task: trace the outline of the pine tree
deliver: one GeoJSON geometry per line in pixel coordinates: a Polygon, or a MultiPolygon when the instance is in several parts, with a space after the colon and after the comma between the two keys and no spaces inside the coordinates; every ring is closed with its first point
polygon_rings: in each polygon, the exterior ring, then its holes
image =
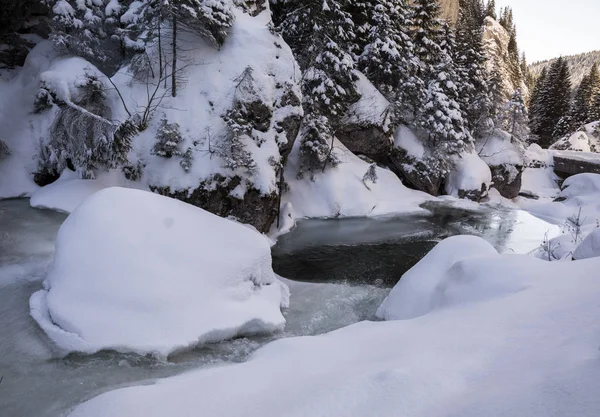
{"type": "Polygon", "coordinates": [[[410,38],[409,28],[408,7],[404,0],[369,0],[365,3],[368,28],[365,34],[366,44],[359,57],[359,68],[394,106],[396,119],[400,119],[404,116],[414,111],[413,107],[419,86],[419,80],[416,76],[417,64],[414,54],[414,46],[410,38]]]}
{"type": "Polygon", "coordinates": [[[488,4],[487,2],[486,12],[486,16],[492,17],[495,20],[497,20],[496,5],[495,0],[489,0],[488,4]]]}
{"type": "Polygon", "coordinates": [[[541,93],[545,83],[547,75],[547,70],[544,66],[539,76],[535,82],[530,98],[529,106],[530,122],[530,131],[536,135],[536,140],[538,139],[537,136],[541,128],[541,119],[544,106],[541,93]]]}
{"type": "Polygon", "coordinates": [[[529,133],[529,121],[527,107],[521,90],[517,89],[514,93],[509,102],[506,114],[506,121],[504,129],[519,140],[524,141],[528,139],[529,133]]]}
{"type": "Polygon", "coordinates": [[[592,101],[591,79],[588,73],[582,80],[574,96],[573,105],[571,112],[571,116],[574,128],[583,124],[588,120],[590,113],[592,101]]]}
{"type": "Polygon", "coordinates": [[[416,0],[414,5],[415,37],[416,50],[421,62],[420,72],[424,80],[428,82],[423,101],[415,121],[416,126],[427,134],[426,144],[428,148],[437,150],[435,156],[430,162],[433,170],[444,172],[449,169],[453,155],[458,155],[472,147],[472,137],[466,126],[462,110],[458,102],[457,74],[453,59],[455,44],[454,33],[450,27],[439,20],[439,5],[435,2],[431,2],[427,0],[416,0]]]}
{"type": "Polygon", "coordinates": [[[171,158],[174,156],[182,156],[182,153],[179,148],[183,140],[179,125],[176,123],[169,123],[166,117],[163,114],[156,136],[157,141],[152,151],[152,154],[165,158],[171,158]]]}
{"type": "Polygon", "coordinates": [[[52,31],[50,37],[55,46],[72,54],[83,57],[96,65],[110,76],[118,69],[120,62],[126,55],[132,46],[132,53],[137,51],[134,44],[125,41],[124,26],[121,22],[121,17],[127,9],[120,3],[126,3],[122,0],[100,0],[92,1],[70,0],[47,0],[52,16],[51,25],[52,31]]]}
{"type": "Polygon", "coordinates": [[[478,0],[459,0],[459,16],[456,27],[457,37],[456,48],[454,59],[457,69],[458,81],[458,100],[464,112],[468,128],[474,132],[481,133],[485,128],[491,112],[492,102],[487,81],[487,72],[485,66],[487,59],[484,49],[482,38],[482,28],[478,16],[479,12],[478,0]]]}
{"type": "Polygon", "coordinates": [[[302,166],[311,170],[336,163],[332,147],[334,133],[350,106],[360,98],[355,85],[357,78],[355,72],[355,61],[348,51],[355,45],[355,27],[350,15],[342,6],[346,4],[336,0],[281,0],[274,3],[273,8],[275,20],[284,38],[291,46],[303,70],[302,87],[304,98],[305,122],[300,135],[301,155],[304,159],[302,166]]]}
{"type": "Polygon", "coordinates": [[[559,130],[555,131],[560,122],[563,117],[569,114],[570,110],[571,83],[570,78],[570,71],[567,62],[561,57],[552,64],[540,88],[537,100],[537,107],[534,114],[534,122],[532,126],[532,133],[539,136],[540,140],[540,144],[544,147],[550,146],[556,138],[555,133],[558,135],[563,128],[564,130],[565,120],[561,125],[559,130]]]}

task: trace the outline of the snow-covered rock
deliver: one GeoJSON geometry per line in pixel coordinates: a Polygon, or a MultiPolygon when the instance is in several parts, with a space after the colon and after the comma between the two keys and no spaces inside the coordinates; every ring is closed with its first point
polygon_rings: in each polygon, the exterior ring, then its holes
{"type": "Polygon", "coordinates": [[[355,72],[358,78],[357,85],[357,90],[361,96],[360,100],[353,104],[342,122],[342,126],[336,132],[336,136],[352,153],[364,155],[380,163],[386,163],[393,146],[393,131],[390,121],[389,103],[385,98],[361,72],[355,72]]]}
{"type": "Polygon", "coordinates": [[[596,257],[600,257],[600,227],[588,235],[584,240],[577,248],[573,254],[573,259],[579,260],[591,258],[596,257]]]}
{"type": "Polygon", "coordinates": [[[400,280],[380,307],[377,312],[378,317],[385,320],[400,320],[414,318],[428,313],[437,308],[449,302],[448,298],[457,295],[456,287],[466,290],[462,295],[468,297],[478,286],[492,284],[491,282],[472,282],[459,262],[465,259],[471,260],[475,257],[491,257],[499,255],[492,245],[478,237],[470,236],[457,236],[445,240],[439,244],[430,252],[414,267],[402,276],[400,280]]]}
{"type": "Polygon", "coordinates": [[[398,176],[405,183],[416,189],[427,193],[434,196],[440,195],[444,178],[442,173],[431,170],[427,161],[428,151],[421,140],[414,131],[407,126],[401,124],[395,132],[394,143],[394,147],[390,155],[390,167],[398,176]]]}
{"type": "Polygon", "coordinates": [[[106,188],[125,185],[125,180],[120,172],[104,173],[94,180],[84,180],[79,178],[78,174],[67,169],[61,175],[59,179],[55,182],[39,189],[32,194],[30,200],[30,206],[37,208],[50,209],[71,214],[86,198],[99,191],[106,188]]]}
{"type": "Polygon", "coordinates": [[[600,121],[589,123],[582,127],[576,132],[571,135],[561,139],[554,143],[550,148],[553,150],[565,150],[587,152],[600,152],[600,121]]]}
{"type": "Polygon", "coordinates": [[[279,308],[288,304],[288,288],[277,280],[272,270],[269,244],[265,238],[249,228],[178,201],[147,192],[120,188],[110,188],[96,193],[79,206],[67,219],[58,233],[55,258],[42,290],[34,294],[30,299],[31,315],[58,347],[65,351],[92,353],[105,349],[167,355],[171,352],[240,335],[281,330],[286,322],[279,308]]]}
{"type": "Polygon", "coordinates": [[[515,141],[509,133],[499,130],[494,130],[491,134],[480,139],[477,143],[477,151],[482,160],[486,162],[490,168],[492,175],[493,187],[497,189],[503,197],[510,199],[516,198],[519,194],[522,184],[522,175],[524,168],[524,160],[523,156],[524,150],[521,144],[515,141]]]}
{"type": "Polygon", "coordinates": [[[431,199],[427,194],[406,188],[395,174],[385,168],[375,167],[376,181],[364,178],[371,166],[348,150],[340,141],[335,142],[335,151],[342,162],[335,167],[329,167],[323,172],[318,172],[314,182],[308,175],[297,179],[297,174],[299,167],[299,143],[296,144],[289,158],[286,168],[286,178],[289,185],[289,190],[283,197],[283,202],[291,204],[295,219],[307,217],[321,218],[372,216],[405,213],[410,213],[422,211],[419,205],[431,199]]]}
{"type": "Polygon", "coordinates": [[[497,70],[501,79],[501,87],[503,95],[508,101],[513,94],[517,89],[521,90],[526,98],[529,96],[529,89],[521,79],[515,79],[511,76],[510,61],[508,49],[510,38],[510,33],[496,20],[489,16],[485,18],[483,26],[484,27],[483,38],[484,47],[488,60],[488,71],[492,73],[497,70]]]}
{"type": "Polygon", "coordinates": [[[455,166],[446,178],[445,189],[447,194],[459,198],[466,198],[475,201],[480,201],[486,197],[492,181],[492,175],[489,167],[479,156],[476,152],[460,154],[460,157],[455,158],[455,166]]]}
{"type": "Polygon", "coordinates": [[[201,415],[228,417],[272,416],[431,417],[571,416],[596,417],[599,411],[600,373],[598,362],[600,302],[599,258],[573,262],[552,264],[521,255],[496,255],[483,248],[470,258],[468,253],[454,266],[456,274],[447,286],[456,302],[414,319],[378,322],[362,322],[325,335],[278,340],[257,351],[248,362],[195,371],[147,385],[123,388],[103,394],[75,408],[69,417],[145,417],[201,415]],[[462,281],[458,273],[459,267],[465,272],[462,281]],[[466,302],[460,302],[461,294],[465,294],[466,302]]]}

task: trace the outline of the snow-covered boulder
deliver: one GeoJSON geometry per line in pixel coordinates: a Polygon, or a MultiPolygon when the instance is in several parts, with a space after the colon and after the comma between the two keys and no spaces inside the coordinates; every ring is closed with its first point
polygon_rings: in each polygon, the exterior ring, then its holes
{"type": "Polygon", "coordinates": [[[99,191],[106,188],[123,185],[124,179],[119,172],[115,172],[103,174],[98,178],[94,180],[81,180],[76,172],[65,169],[58,180],[53,183],[43,187],[33,193],[30,199],[30,205],[35,208],[49,209],[67,213],[73,212],[86,198],[99,191]]]}
{"type": "Polygon", "coordinates": [[[583,241],[577,248],[573,254],[573,259],[578,260],[591,258],[596,257],[600,257],[600,227],[588,235],[583,241]]]}
{"type": "Polygon", "coordinates": [[[479,139],[477,143],[477,151],[482,160],[488,164],[492,173],[492,177],[493,187],[500,192],[503,197],[510,199],[518,197],[522,183],[522,174],[524,170],[523,146],[514,139],[509,133],[499,130],[494,130],[491,134],[479,139]]]}
{"type": "Polygon", "coordinates": [[[390,120],[389,103],[385,98],[362,73],[356,72],[358,78],[357,89],[361,96],[360,100],[352,105],[342,123],[341,127],[336,132],[336,136],[352,153],[364,155],[379,163],[386,163],[393,146],[393,132],[390,120]]]}
{"type": "Polygon", "coordinates": [[[600,122],[593,122],[584,126],[576,132],[559,140],[552,145],[549,149],[556,150],[565,150],[587,152],[600,152],[600,122]]]}
{"type": "Polygon", "coordinates": [[[584,173],[585,174],[580,174],[570,177],[563,182],[560,194],[560,197],[567,200],[580,198],[588,196],[600,196],[600,174],[596,174],[584,173]]]}
{"type": "Polygon", "coordinates": [[[390,167],[397,176],[406,184],[411,186],[416,189],[427,193],[434,196],[440,195],[444,178],[440,172],[435,172],[431,170],[427,161],[427,151],[416,133],[406,126],[402,125],[395,131],[394,146],[389,159],[390,163],[390,167]]]}
{"type": "Polygon", "coordinates": [[[489,166],[474,152],[469,153],[465,153],[456,158],[454,167],[446,179],[445,188],[447,194],[455,197],[467,199],[478,202],[487,197],[490,186],[492,182],[492,176],[489,166]]]}
{"type": "Polygon", "coordinates": [[[478,301],[517,291],[523,284],[510,281],[510,277],[501,276],[497,274],[487,276],[481,273],[485,268],[486,264],[498,258],[498,253],[492,245],[479,237],[469,236],[456,236],[442,241],[414,267],[403,275],[401,279],[377,311],[377,316],[385,320],[402,320],[414,318],[428,313],[436,309],[445,308],[455,304],[478,301]]]}
{"type": "Polygon", "coordinates": [[[174,351],[245,334],[279,331],[286,323],[280,309],[288,303],[288,288],[277,280],[272,270],[269,244],[265,238],[251,229],[176,200],[143,191],[109,187],[91,196],[68,217],[58,233],[55,258],[42,290],[34,294],[30,299],[31,315],[61,350],[92,353],[105,349],[167,355],[174,351]]]}

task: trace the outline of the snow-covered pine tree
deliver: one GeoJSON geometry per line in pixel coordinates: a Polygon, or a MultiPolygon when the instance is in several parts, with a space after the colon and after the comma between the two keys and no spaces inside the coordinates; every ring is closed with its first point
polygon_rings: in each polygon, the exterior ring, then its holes
{"type": "Polygon", "coordinates": [[[484,49],[482,38],[483,34],[479,14],[481,13],[479,0],[459,0],[459,15],[456,27],[456,49],[454,53],[454,60],[456,65],[458,78],[458,100],[464,112],[467,126],[473,133],[481,134],[490,125],[488,121],[490,117],[492,102],[487,81],[486,63],[487,59],[484,49]]]}
{"type": "Polygon", "coordinates": [[[572,125],[571,127],[575,129],[588,122],[595,121],[592,114],[593,110],[592,107],[595,96],[600,92],[600,75],[598,71],[598,67],[596,63],[594,63],[588,74],[585,75],[578,88],[575,94],[571,111],[572,125]]]}
{"type": "Polygon", "coordinates": [[[161,119],[159,127],[156,134],[156,142],[152,150],[152,154],[158,156],[165,158],[171,158],[175,156],[182,156],[182,153],[180,149],[180,145],[183,141],[183,137],[180,130],[180,126],[176,123],[169,123],[165,114],[161,119]]]}
{"type": "Polygon", "coordinates": [[[449,25],[439,19],[440,10],[438,3],[427,0],[414,0],[415,44],[416,52],[421,61],[420,74],[427,82],[427,87],[415,121],[416,126],[427,135],[426,144],[428,149],[435,150],[435,155],[430,162],[433,171],[444,172],[449,169],[453,156],[472,149],[473,139],[466,126],[462,110],[458,102],[457,75],[453,59],[455,44],[454,34],[449,25]]]}
{"type": "Polygon", "coordinates": [[[530,141],[538,141],[539,139],[537,135],[541,128],[541,119],[543,108],[542,97],[541,92],[545,83],[547,75],[547,69],[543,68],[535,83],[530,96],[529,107],[529,127],[533,135],[530,135],[530,141]]]}
{"type": "Polygon", "coordinates": [[[305,124],[300,137],[303,161],[302,166],[312,169],[336,163],[331,140],[337,127],[351,105],[360,98],[355,85],[357,78],[354,73],[355,61],[348,51],[354,43],[355,29],[351,16],[344,8],[344,3],[338,0],[273,0],[274,18],[283,37],[290,45],[302,68],[302,88],[304,96],[303,105],[306,117],[305,124]]]}
{"type": "Polygon", "coordinates": [[[396,121],[411,118],[419,91],[422,90],[421,81],[417,76],[418,65],[414,55],[414,46],[411,39],[409,30],[411,23],[408,15],[409,9],[405,0],[366,0],[365,7],[367,17],[366,32],[364,36],[366,44],[359,57],[359,68],[390,102],[394,109],[393,114],[396,121]]]}
{"type": "Polygon", "coordinates": [[[128,42],[121,19],[127,8],[124,4],[132,2],[125,0],[46,0],[52,15],[51,39],[56,46],[72,54],[83,57],[93,63],[109,76],[118,70],[122,60],[129,54],[137,51],[136,43],[128,42]]]}
{"type": "Polygon", "coordinates": [[[129,12],[123,20],[127,22],[127,30],[130,36],[134,34],[142,36],[143,43],[157,42],[158,48],[158,76],[160,80],[168,75],[170,79],[172,97],[177,96],[177,91],[180,68],[179,64],[181,48],[178,42],[178,34],[180,30],[192,31],[212,42],[217,47],[222,46],[234,21],[233,6],[231,0],[142,0],[132,3],[129,12]]]}
{"type": "Polygon", "coordinates": [[[498,16],[497,18],[496,5],[495,0],[489,0],[486,6],[486,16],[492,17],[495,20],[497,20],[498,16]]]}
{"type": "Polygon", "coordinates": [[[521,90],[517,89],[513,94],[509,102],[507,107],[504,126],[501,127],[517,139],[521,141],[527,141],[529,134],[529,121],[526,103],[521,90]]]}
{"type": "Polygon", "coordinates": [[[570,71],[567,62],[561,57],[552,64],[540,88],[534,115],[534,122],[532,125],[532,132],[539,137],[540,145],[544,147],[550,146],[556,138],[555,134],[555,130],[562,117],[570,113],[571,90],[570,71]]]}

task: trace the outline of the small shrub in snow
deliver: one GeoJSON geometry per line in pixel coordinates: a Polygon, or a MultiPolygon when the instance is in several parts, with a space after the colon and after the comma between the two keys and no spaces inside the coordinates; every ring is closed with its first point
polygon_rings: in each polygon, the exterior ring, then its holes
{"type": "Polygon", "coordinates": [[[11,154],[11,152],[7,145],[6,145],[4,141],[0,140],[0,162],[11,154]]]}
{"type": "Polygon", "coordinates": [[[309,116],[304,119],[304,124],[301,131],[300,156],[301,165],[300,168],[300,175],[307,170],[311,172],[313,179],[315,171],[324,171],[328,165],[335,167],[341,162],[338,156],[334,151],[334,144],[335,136],[328,119],[322,116],[320,117],[309,116]]]}
{"type": "Polygon", "coordinates": [[[182,160],[180,161],[180,165],[185,172],[189,173],[191,169],[193,160],[193,153],[192,148],[188,148],[184,154],[182,156],[182,160]]]}
{"type": "Polygon", "coordinates": [[[37,114],[41,113],[49,109],[54,105],[59,103],[56,96],[56,93],[51,90],[46,84],[46,83],[42,81],[39,89],[34,100],[34,112],[37,114]]]}
{"type": "Polygon", "coordinates": [[[363,183],[367,189],[370,189],[368,185],[367,186],[367,182],[372,182],[370,183],[376,184],[378,180],[377,169],[377,165],[373,163],[369,167],[362,180],[363,183]]]}
{"type": "Polygon", "coordinates": [[[124,176],[130,181],[134,181],[134,182],[138,181],[142,178],[144,165],[139,161],[135,164],[125,165],[122,169],[124,176]]]}
{"type": "Polygon", "coordinates": [[[171,158],[174,156],[181,156],[182,154],[179,148],[180,144],[184,141],[180,130],[180,126],[176,123],[169,123],[166,117],[163,114],[156,137],[157,141],[152,151],[152,154],[165,158],[171,158]]]}

